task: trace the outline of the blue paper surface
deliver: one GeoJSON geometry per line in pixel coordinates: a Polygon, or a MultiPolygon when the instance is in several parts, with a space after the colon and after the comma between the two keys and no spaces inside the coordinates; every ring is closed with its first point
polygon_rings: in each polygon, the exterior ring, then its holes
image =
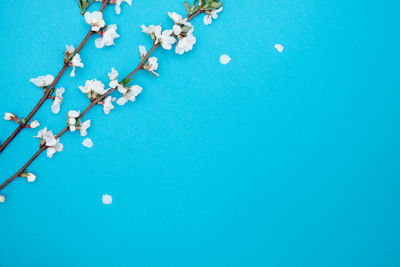
{"type": "MultiPolygon", "coordinates": [[[[227,1],[220,17],[209,26],[203,25],[203,16],[193,20],[197,42],[193,51],[182,56],[160,49],[154,53],[159,59],[159,79],[146,72],[137,73],[133,82],[144,88],[137,101],[115,109],[107,117],[99,106],[85,116],[93,121],[88,136],[95,142],[92,149],[84,148],[79,133],[69,133],[63,136],[64,151],[49,159],[43,154],[27,169],[39,176],[34,184],[20,178],[3,190],[7,202],[0,205],[0,267],[31,266],[230,266],[326,266],[400,266],[400,133],[399,2],[393,0],[375,1],[314,0],[227,1]],[[221,65],[218,58],[227,53],[233,60],[227,65],[221,65]],[[113,205],[102,204],[102,194],[112,194],[113,205]],[[284,45],[283,53],[276,52],[275,43],[284,45]]],[[[12,112],[22,117],[27,115],[42,95],[41,90],[30,83],[30,78],[50,73],[56,75],[61,67],[65,44],[77,46],[89,29],[75,1],[26,1],[4,1],[0,17],[0,74],[0,113],[12,112]]],[[[114,66],[123,77],[139,64],[138,45],[151,46],[151,39],[141,32],[140,25],[161,24],[165,28],[172,27],[167,11],[185,12],[183,0],[134,1],[133,6],[122,4],[122,14],[116,17],[113,6],[105,8],[105,22],[117,25],[120,36],[114,47],[95,48],[93,36],[80,53],[85,67],[77,70],[75,79],[65,75],[57,85],[67,88],[60,115],[51,114],[49,100],[35,117],[41,124],[57,132],[65,127],[67,110],[86,108],[88,100],[77,88],[88,79],[97,78],[108,84],[107,72],[114,66]]],[[[2,183],[22,166],[38,148],[39,140],[31,138],[38,131],[26,129],[0,156],[0,178],[2,183]]],[[[0,139],[4,140],[15,128],[14,123],[0,120],[0,139]]],[[[89,10],[97,10],[101,4],[96,3],[89,10]]]]}

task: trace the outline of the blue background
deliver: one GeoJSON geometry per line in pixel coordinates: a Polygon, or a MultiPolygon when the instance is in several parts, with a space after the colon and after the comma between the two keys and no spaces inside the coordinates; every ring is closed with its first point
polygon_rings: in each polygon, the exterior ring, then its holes
{"type": "MultiPolygon", "coordinates": [[[[160,49],[156,51],[160,63],[158,80],[144,72],[137,74],[134,81],[145,89],[136,102],[116,109],[106,117],[99,106],[87,115],[93,122],[88,135],[95,142],[92,149],[85,148],[78,133],[63,135],[64,151],[51,159],[42,154],[29,169],[39,177],[32,185],[20,178],[2,191],[8,200],[0,206],[0,266],[317,266],[400,266],[400,133],[399,2],[392,0],[374,1],[255,0],[251,1],[226,1],[225,9],[219,19],[209,26],[203,25],[202,17],[194,20],[198,41],[193,51],[183,56],[160,49]],[[101,194],[112,194],[114,202],[111,206],[102,205],[101,194]],[[219,63],[220,54],[229,54],[233,61],[225,66],[219,63]],[[286,49],[280,54],[272,47],[281,42],[286,49]]],[[[3,3],[0,19],[0,49],[2,56],[0,87],[0,111],[26,116],[43,93],[29,82],[30,78],[49,73],[56,75],[62,64],[62,52],[66,44],[78,45],[88,30],[75,1],[39,1],[27,0],[20,3],[9,1],[3,3]]],[[[65,126],[65,113],[70,109],[84,109],[89,101],[77,88],[87,79],[98,78],[108,83],[107,73],[114,66],[124,76],[138,64],[138,45],[143,44],[150,48],[152,40],[140,32],[140,24],[161,24],[172,27],[166,11],[184,13],[183,0],[135,1],[132,8],[123,3],[121,16],[115,16],[113,5],[105,10],[106,23],[117,23],[120,36],[113,48],[95,49],[93,37],[80,54],[86,67],[78,70],[75,79],[65,75],[57,85],[67,88],[60,115],[50,114],[50,102],[46,103],[35,118],[57,132],[65,126]]],[[[1,182],[11,176],[37,149],[36,130],[25,130],[0,156],[1,182]]],[[[16,126],[2,119],[0,123],[0,138],[4,139],[16,126]]],[[[100,8],[98,2],[91,10],[100,8]]]]}

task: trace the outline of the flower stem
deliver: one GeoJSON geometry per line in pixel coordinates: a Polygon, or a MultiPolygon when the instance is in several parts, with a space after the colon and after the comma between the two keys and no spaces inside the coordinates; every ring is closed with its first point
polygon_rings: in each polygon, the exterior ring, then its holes
{"type": "MultiPolygon", "coordinates": [[[[7,139],[0,146],[0,153],[9,145],[18,134],[22,131],[32,118],[37,112],[47,99],[50,99],[55,87],[59,80],[68,68],[68,65],[65,61],[62,68],[52,83],[39,101],[33,109],[26,118],[25,122],[21,123],[7,139]]],[[[94,32],[93,33],[90,29],[85,37],[79,45],[75,51],[75,53],[79,53],[79,52],[84,46],[87,42],[88,40],[94,32]]],[[[103,12],[106,6],[108,5],[109,1],[107,0],[105,1],[104,1],[100,10],[100,12],[103,12]]]]}
{"type": "MultiPolygon", "coordinates": [[[[21,174],[21,172],[25,170],[47,147],[45,146],[40,146],[39,150],[35,153],[23,167],[16,173],[2,184],[0,186],[0,190],[6,186],[21,174]]],[[[143,68],[143,66],[149,57],[155,50],[161,44],[154,44],[152,48],[145,57],[143,57],[138,65],[132,72],[127,75],[124,79],[128,79],[132,76],[137,72],[143,68]]],[[[111,89],[106,93],[97,99],[91,102],[85,110],[80,114],[78,118],[82,118],[87,112],[97,104],[103,100],[109,95],[117,89],[117,87],[111,89]]],[[[67,125],[62,131],[58,133],[55,137],[57,139],[69,130],[69,128],[67,125]]],[[[187,21],[191,20],[196,16],[203,12],[198,10],[197,12],[187,17],[187,21]]]]}

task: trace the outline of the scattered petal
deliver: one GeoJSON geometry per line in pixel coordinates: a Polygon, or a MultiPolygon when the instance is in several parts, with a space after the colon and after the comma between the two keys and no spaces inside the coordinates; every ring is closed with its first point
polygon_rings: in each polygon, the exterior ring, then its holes
{"type": "Polygon", "coordinates": [[[0,203],[4,203],[5,201],[5,196],[1,195],[0,196],[0,203]]]}
{"type": "Polygon", "coordinates": [[[103,204],[108,205],[112,204],[112,196],[107,194],[105,194],[102,196],[102,200],[103,204]]]}
{"type": "Polygon", "coordinates": [[[275,44],[274,46],[276,50],[280,53],[282,53],[284,49],[283,45],[279,44],[275,44]]]}
{"type": "Polygon", "coordinates": [[[224,65],[228,64],[229,62],[230,64],[231,58],[231,57],[225,54],[223,55],[221,55],[220,59],[220,63],[224,65]]]}
{"type": "Polygon", "coordinates": [[[82,145],[88,148],[92,148],[93,147],[93,143],[91,139],[89,138],[85,138],[82,143],[82,145]]]}

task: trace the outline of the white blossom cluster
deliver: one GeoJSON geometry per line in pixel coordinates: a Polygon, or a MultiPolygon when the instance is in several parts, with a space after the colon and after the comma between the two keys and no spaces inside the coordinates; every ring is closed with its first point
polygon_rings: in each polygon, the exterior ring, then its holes
{"type": "MultiPolygon", "coordinates": [[[[109,82],[109,89],[98,79],[87,80],[83,86],[79,86],[80,91],[87,95],[92,104],[101,104],[105,114],[109,114],[115,107],[114,102],[121,106],[129,102],[134,102],[143,89],[138,85],[129,85],[132,79],[128,79],[133,73],[123,80],[118,80],[119,72],[113,68],[108,74],[109,82]],[[121,94],[118,99],[110,94],[117,91],[121,94]]],[[[175,53],[181,55],[192,50],[196,41],[194,34],[194,26],[185,18],[175,12],[168,12],[168,16],[172,19],[173,23],[172,29],[163,30],[160,25],[141,26],[142,31],[151,36],[154,45],[152,50],[159,45],[164,49],[171,50],[175,43],[175,53]]],[[[101,36],[94,41],[97,48],[114,45],[114,40],[120,37],[117,32],[116,24],[106,25],[102,12],[96,11],[84,13],[85,22],[91,26],[91,31],[97,33],[101,36]]],[[[222,3],[217,0],[206,0],[202,1],[194,1],[192,6],[184,2],[190,18],[196,13],[205,13],[204,22],[205,26],[211,24],[213,19],[217,19],[219,13],[223,10],[222,3]]],[[[63,151],[63,145],[55,135],[45,127],[34,137],[40,139],[41,147],[46,149],[48,158],[52,158],[55,153],[63,151]]],[[[67,127],[72,132],[79,130],[81,136],[87,136],[87,131],[91,124],[91,120],[81,121],[82,115],[79,110],[70,110],[67,115],[67,127]]],[[[160,75],[155,71],[159,68],[158,57],[150,57],[145,47],[139,45],[140,64],[136,70],[143,69],[157,77],[160,75]]],[[[72,67],[70,76],[74,78],[76,69],[84,67],[80,56],[72,45],[67,45],[65,52],[65,64],[72,67]]],[[[44,90],[53,90],[54,76],[49,74],[29,80],[36,85],[44,90]]],[[[55,96],[48,96],[54,100],[51,107],[52,113],[59,113],[65,89],[62,87],[55,90],[55,96]]],[[[118,15],[121,11],[120,5],[124,2],[131,5],[133,0],[110,0],[109,4],[115,4],[115,10],[118,15]]],[[[33,173],[25,171],[18,176],[26,178],[28,182],[34,182],[37,178],[33,173]]],[[[12,113],[5,113],[4,119],[22,123],[18,117],[12,113]]],[[[84,138],[82,145],[89,148],[94,147],[91,138],[84,138]]],[[[112,204],[112,196],[103,194],[103,204],[112,204]]],[[[228,64],[231,59],[228,55],[222,55],[220,59],[221,64],[228,64]]],[[[87,8],[89,1],[85,0],[78,0],[82,10],[87,8]]],[[[33,121],[26,127],[35,128],[40,126],[39,121],[33,121]]],[[[0,202],[5,202],[5,197],[0,194],[0,202]]],[[[103,0],[95,0],[101,2],[103,0]]]]}
{"type": "Polygon", "coordinates": [[[52,131],[47,131],[47,127],[43,128],[45,129],[40,130],[35,138],[40,138],[41,142],[41,145],[45,145],[47,149],[47,156],[51,159],[56,152],[60,152],[63,150],[63,146],[60,142],[59,138],[56,139],[52,131]]]}
{"type": "Polygon", "coordinates": [[[91,120],[86,120],[85,122],[81,122],[80,117],[80,111],[69,110],[68,115],[67,124],[71,132],[78,130],[80,131],[80,135],[82,136],[86,136],[87,134],[87,130],[91,125],[91,120]]]}

